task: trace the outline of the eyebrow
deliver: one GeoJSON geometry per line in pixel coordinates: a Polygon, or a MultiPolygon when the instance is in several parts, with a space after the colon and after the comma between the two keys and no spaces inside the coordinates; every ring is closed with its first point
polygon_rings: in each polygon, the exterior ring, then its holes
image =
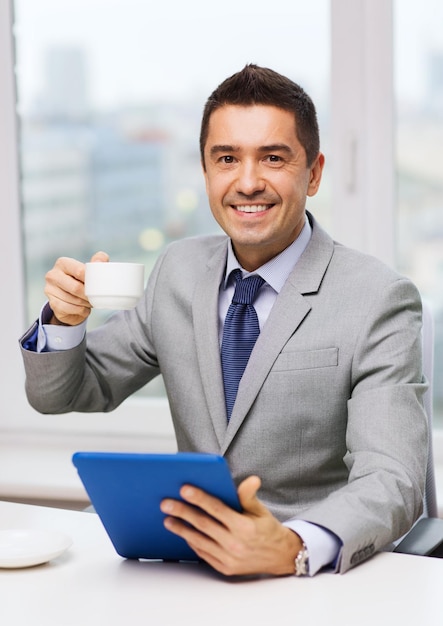
{"type": "MultiPolygon", "coordinates": [[[[283,152],[288,154],[292,154],[293,150],[287,144],[281,143],[277,143],[258,147],[258,151],[262,153],[277,152],[283,152]]],[[[216,155],[222,153],[234,153],[240,151],[240,147],[233,145],[215,145],[210,148],[210,156],[216,155]]]]}
{"type": "Polygon", "coordinates": [[[210,151],[210,155],[212,156],[221,153],[226,153],[237,152],[239,149],[239,147],[230,145],[215,145],[211,147],[210,151]]]}
{"type": "Polygon", "coordinates": [[[292,154],[293,150],[286,144],[282,143],[279,143],[275,144],[267,145],[259,147],[259,151],[264,153],[275,152],[283,152],[288,154],[292,154]]]}

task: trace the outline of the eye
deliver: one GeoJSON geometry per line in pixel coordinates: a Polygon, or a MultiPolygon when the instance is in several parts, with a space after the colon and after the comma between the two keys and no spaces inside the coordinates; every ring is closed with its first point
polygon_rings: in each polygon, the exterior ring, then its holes
{"type": "Polygon", "coordinates": [[[266,160],[267,160],[271,163],[279,163],[283,160],[281,156],[273,154],[266,156],[266,160]]]}
{"type": "Polygon", "coordinates": [[[230,164],[234,163],[235,158],[231,155],[224,155],[220,157],[219,161],[222,163],[226,164],[230,164]]]}

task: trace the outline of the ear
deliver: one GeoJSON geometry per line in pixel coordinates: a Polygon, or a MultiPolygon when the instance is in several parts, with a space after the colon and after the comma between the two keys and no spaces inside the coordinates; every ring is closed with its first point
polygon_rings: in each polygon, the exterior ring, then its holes
{"type": "Polygon", "coordinates": [[[325,159],[323,153],[319,152],[316,158],[310,168],[310,176],[307,193],[307,196],[312,196],[316,194],[320,185],[325,159]]]}

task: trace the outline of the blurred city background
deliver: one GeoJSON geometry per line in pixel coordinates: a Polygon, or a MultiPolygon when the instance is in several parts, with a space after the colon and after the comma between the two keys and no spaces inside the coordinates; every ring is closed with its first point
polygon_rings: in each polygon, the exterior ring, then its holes
{"type": "MultiPolygon", "coordinates": [[[[195,0],[186,14],[173,13],[172,24],[176,31],[159,45],[149,12],[150,2],[104,3],[100,0],[62,2],[19,0],[15,1],[18,110],[20,122],[20,161],[26,273],[28,322],[36,318],[43,302],[44,276],[58,256],[70,256],[86,261],[96,249],[105,249],[113,260],[142,261],[149,272],[159,253],[172,240],[193,234],[216,232],[217,227],[208,208],[200,163],[198,137],[202,107],[207,96],[225,76],[241,68],[247,62],[260,62],[264,45],[275,46],[276,63],[266,63],[302,84],[312,96],[318,108],[323,150],[327,156],[329,88],[329,4],[327,0],[315,0],[304,10],[304,25],[312,12],[313,33],[282,22],[295,9],[289,0],[270,16],[260,9],[262,3],[248,3],[241,15],[235,8],[219,16],[204,12],[204,4],[195,0]],[[290,58],[284,50],[294,36],[314,42],[317,58],[290,58]],[[256,48],[237,54],[241,33],[252,27],[248,4],[255,8],[256,48]],[[205,49],[188,44],[196,32],[210,32],[205,49]],[[111,67],[107,85],[100,73],[100,53],[111,67]],[[115,23],[102,38],[100,22],[107,19],[115,23]],[[226,50],[225,66],[212,63],[211,55],[224,55],[226,50]],[[279,30],[279,39],[265,42],[265,32],[279,30]],[[116,48],[124,57],[118,66],[114,60],[116,48]],[[117,26],[122,13],[127,16],[124,29],[117,26]],[[188,81],[182,67],[194,68],[188,81]],[[227,29],[237,31],[229,36],[223,35],[224,20],[227,29]],[[203,66],[196,72],[194,54],[203,66]],[[163,67],[172,69],[159,73],[160,58],[163,67]],[[203,11],[198,23],[191,17],[203,11]],[[140,57],[133,51],[140,42],[140,57]]],[[[443,426],[443,41],[433,36],[437,20],[431,0],[416,3],[406,0],[395,2],[397,222],[397,268],[413,278],[434,312],[436,326],[435,421],[443,426]],[[414,26],[414,41],[408,29],[414,26]]],[[[328,228],[329,183],[327,170],[321,194],[313,201],[312,210],[328,228]]],[[[155,23],[166,32],[171,26],[171,13],[160,11],[155,23]]],[[[163,394],[160,381],[143,391],[147,394],[163,394]]],[[[103,318],[96,312],[92,323],[101,323],[103,318]]],[[[179,11],[180,3],[168,3],[179,11]]]]}

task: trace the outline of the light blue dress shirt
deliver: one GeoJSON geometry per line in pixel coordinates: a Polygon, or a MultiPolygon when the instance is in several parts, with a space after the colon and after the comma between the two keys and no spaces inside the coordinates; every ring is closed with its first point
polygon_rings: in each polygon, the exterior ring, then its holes
{"type": "MultiPolygon", "coordinates": [[[[273,305],[285,282],[308,244],[311,236],[311,227],[307,218],[305,224],[298,238],[288,247],[277,256],[253,272],[247,272],[239,265],[230,243],[228,249],[226,276],[220,288],[219,299],[219,331],[220,345],[222,340],[224,320],[233,296],[235,287],[234,282],[230,276],[232,271],[237,268],[241,269],[243,277],[253,274],[258,274],[266,281],[259,291],[254,304],[257,314],[261,331],[263,329],[273,305]]],[[[311,576],[318,572],[321,568],[334,562],[339,553],[341,542],[334,534],[319,526],[300,520],[290,520],[283,524],[295,532],[303,539],[309,553],[309,572],[311,576]]],[[[37,345],[37,352],[70,349],[80,344],[86,331],[86,321],[75,327],[52,325],[48,323],[52,313],[47,304],[43,307],[40,317],[37,345]]]]}

